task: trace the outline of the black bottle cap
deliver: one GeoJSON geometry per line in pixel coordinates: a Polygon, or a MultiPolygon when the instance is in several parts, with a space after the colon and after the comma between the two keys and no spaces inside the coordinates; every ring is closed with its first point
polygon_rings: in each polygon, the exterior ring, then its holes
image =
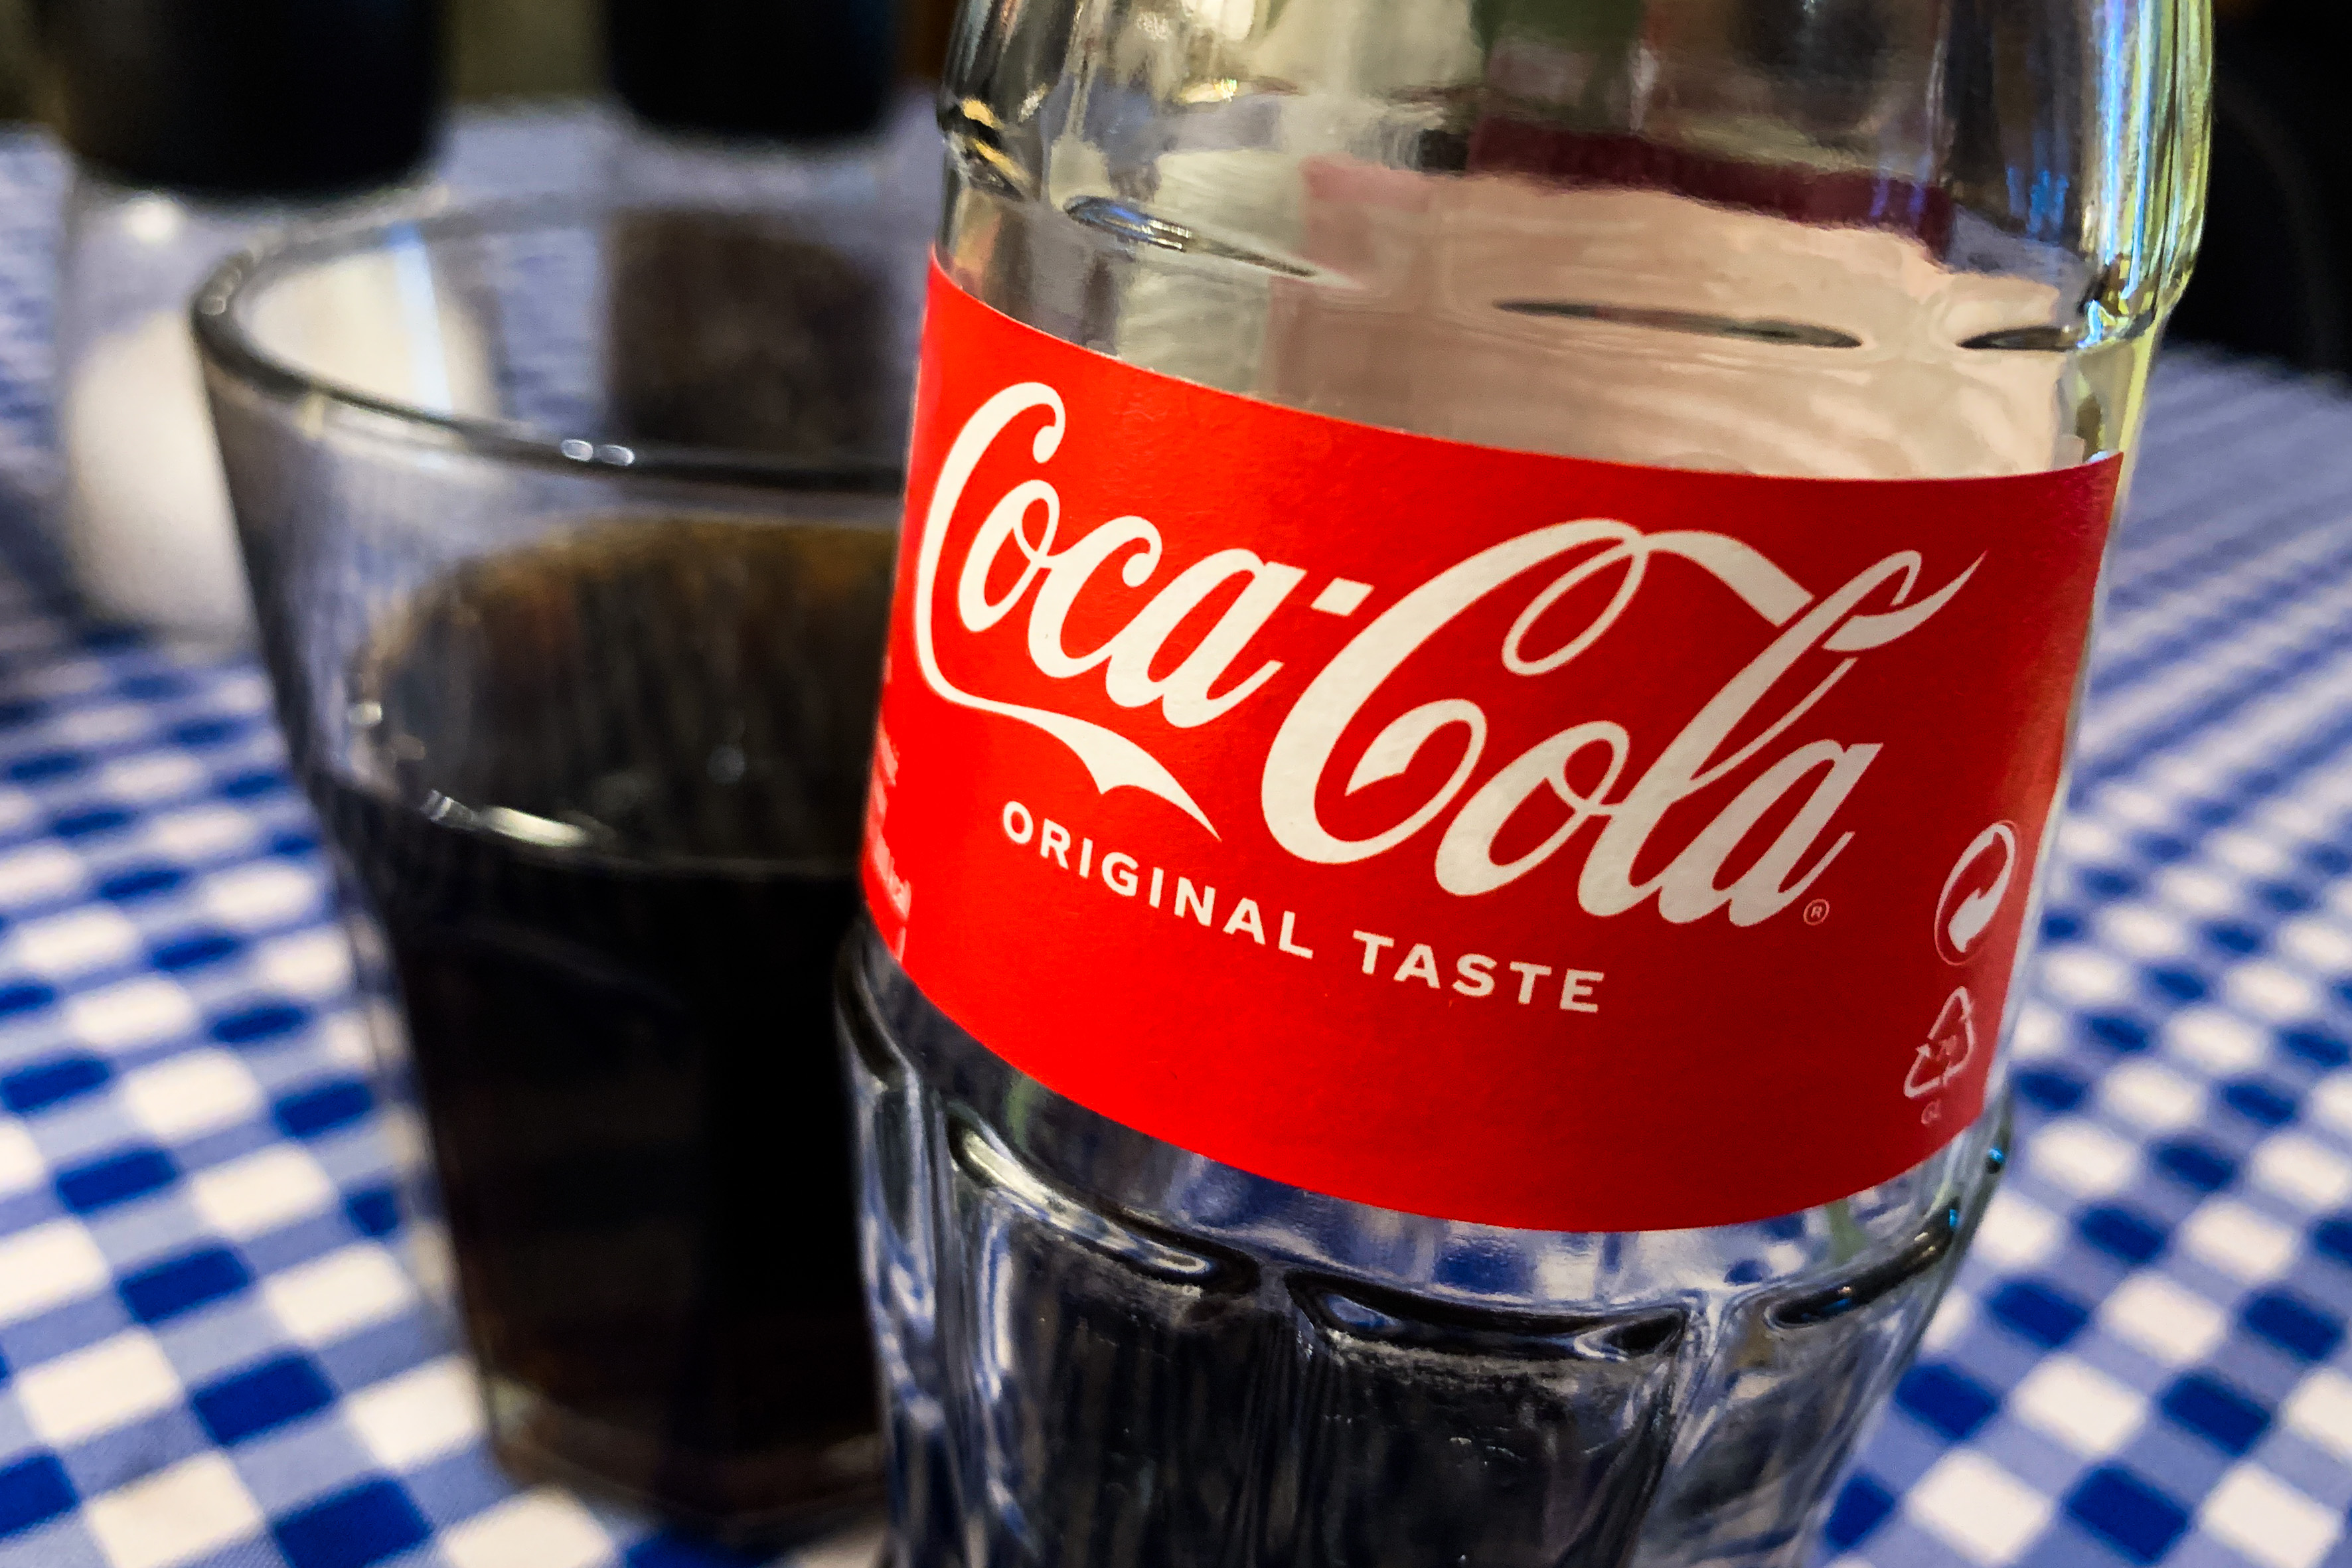
{"type": "Polygon", "coordinates": [[[607,0],[605,34],[611,85],[634,113],[656,127],[680,132],[780,140],[811,140],[857,134],[878,125],[888,105],[897,65],[893,0],[607,0]]]}
{"type": "Polygon", "coordinates": [[[438,0],[42,0],[37,26],[54,83],[58,131],[77,155],[123,184],[243,197],[322,195],[390,183],[419,167],[429,149],[438,84],[438,0]]]}

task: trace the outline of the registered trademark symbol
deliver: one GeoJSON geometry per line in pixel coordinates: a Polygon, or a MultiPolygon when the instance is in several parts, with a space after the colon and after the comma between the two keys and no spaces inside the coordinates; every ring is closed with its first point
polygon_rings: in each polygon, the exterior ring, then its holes
{"type": "Polygon", "coordinates": [[[1922,1125],[1932,1126],[1939,1122],[1942,1108],[1940,1102],[1931,1102],[1921,1109],[1920,1119],[1922,1125]]]}
{"type": "Polygon", "coordinates": [[[1827,920],[1831,911],[1831,906],[1826,900],[1817,899],[1809,902],[1803,909],[1802,919],[1808,926],[1819,926],[1827,920]]]}

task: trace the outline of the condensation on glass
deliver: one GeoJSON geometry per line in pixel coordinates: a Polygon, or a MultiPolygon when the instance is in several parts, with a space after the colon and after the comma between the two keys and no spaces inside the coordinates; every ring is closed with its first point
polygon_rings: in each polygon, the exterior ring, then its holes
{"type": "MultiPolygon", "coordinates": [[[[2184,281],[2200,214],[2207,15],[2199,0],[977,0],[965,5],[942,104],[951,179],[940,258],[962,288],[1030,325],[1155,371],[1332,416],[1493,445],[1669,467],[1832,477],[1919,478],[2037,472],[2130,447],[2158,325],[2184,281]]],[[[866,1259],[887,1386],[898,1549],[908,1568],[1246,1564],[1759,1565],[1804,1562],[1838,1468],[1925,1329],[1999,1174],[2006,1134],[1998,1108],[1913,1172],[1819,1209],[1717,1230],[1601,1235],[1522,1233],[1381,1211],[1258,1179],[1113,1125],[1016,1073],[931,1007],[869,935],[846,954],[840,994],[859,1106],[866,1259]]],[[[1837,975],[1822,975],[1822,1029],[1837,1029],[1837,975]]]]}

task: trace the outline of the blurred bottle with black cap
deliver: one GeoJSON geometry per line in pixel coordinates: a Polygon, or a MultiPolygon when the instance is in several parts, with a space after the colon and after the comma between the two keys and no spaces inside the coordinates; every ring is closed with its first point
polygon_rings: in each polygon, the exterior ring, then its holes
{"type": "Polygon", "coordinates": [[[939,212],[940,160],[929,87],[907,71],[933,43],[935,4],[914,0],[604,0],[608,79],[623,121],[607,184],[621,210],[613,237],[611,374],[614,406],[646,437],[778,454],[838,452],[852,435],[894,430],[886,411],[908,402],[928,243],[939,212]]]}
{"type": "Polygon", "coordinates": [[[890,107],[897,85],[898,27],[893,0],[610,0],[606,15],[606,41],[612,86],[630,110],[649,125],[688,135],[805,145],[859,139],[878,128],[890,107]]]}
{"type": "Polygon", "coordinates": [[[2215,0],[2210,189],[2195,273],[2167,330],[2167,342],[2201,342],[2236,352],[2274,358],[2308,372],[2352,371],[2352,114],[2347,114],[2340,65],[2352,43],[2352,8],[2338,0],[2215,0]]]}
{"type": "MultiPolygon", "coordinates": [[[[191,293],[220,258],[289,223],[371,216],[430,196],[423,175],[436,121],[439,22],[436,0],[41,0],[35,16],[52,117],[74,160],[58,302],[58,403],[66,468],[59,509],[62,543],[79,590],[95,614],[171,635],[225,644],[245,638],[250,612],[186,318],[191,293]]],[[[335,330],[366,331],[363,310],[335,330]]]]}

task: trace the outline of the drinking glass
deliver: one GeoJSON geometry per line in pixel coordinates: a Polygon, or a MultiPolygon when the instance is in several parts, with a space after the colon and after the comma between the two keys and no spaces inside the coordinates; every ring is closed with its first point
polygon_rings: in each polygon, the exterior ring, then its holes
{"type": "Polygon", "coordinates": [[[845,1098],[829,1016],[828,968],[856,904],[853,869],[896,522],[921,254],[828,214],[622,207],[571,201],[311,233],[227,264],[198,295],[194,323],[279,717],[335,861],[396,1121],[420,1131],[412,1232],[426,1281],[445,1278],[484,1386],[494,1448],[511,1470],[614,1490],[723,1538],[767,1539],[832,1525],[877,1496],[881,1458],[853,1226],[845,1098]]]}

